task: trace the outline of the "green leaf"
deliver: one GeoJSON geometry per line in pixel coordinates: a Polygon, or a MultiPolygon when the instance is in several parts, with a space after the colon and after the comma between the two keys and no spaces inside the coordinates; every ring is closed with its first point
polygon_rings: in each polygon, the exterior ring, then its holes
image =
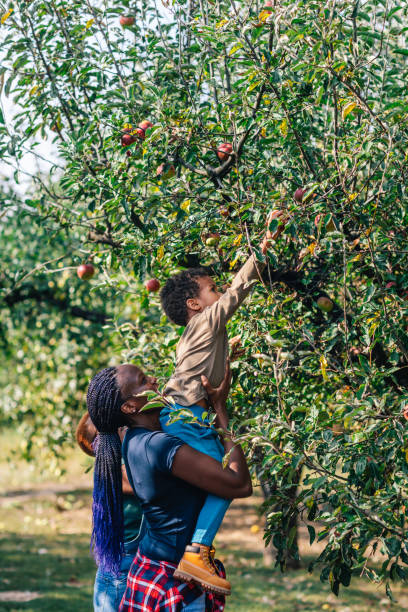
{"type": "Polygon", "coordinates": [[[385,544],[390,555],[392,556],[396,556],[400,553],[401,547],[401,543],[400,541],[397,537],[393,536],[386,539],[385,540],[385,544]]]}
{"type": "Polygon", "coordinates": [[[312,545],[314,541],[316,536],[316,532],[314,527],[310,525],[307,525],[307,527],[309,534],[309,539],[310,545],[312,545]]]}

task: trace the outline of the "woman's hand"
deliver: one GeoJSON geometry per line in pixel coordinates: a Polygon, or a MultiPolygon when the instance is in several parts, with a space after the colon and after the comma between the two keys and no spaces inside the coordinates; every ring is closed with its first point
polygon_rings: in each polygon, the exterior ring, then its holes
{"type": "Polygon", "coordinates": [[[213,388],[207,378],[202,374],[201,379],[203,386],[207,392],[210,404],[214,409],[217,415],[217,425],[226,430],[228,426],[228,415],[226,409],[226,403],[230,389],[231,379],[230,359],[227,360],[225,375],[221,383],[217,388],[213,388]]]}

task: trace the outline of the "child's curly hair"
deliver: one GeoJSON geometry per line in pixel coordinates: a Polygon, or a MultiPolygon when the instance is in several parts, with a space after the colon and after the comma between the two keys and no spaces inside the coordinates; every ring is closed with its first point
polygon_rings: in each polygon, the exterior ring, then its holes
{"type": "Polygon", "coordinates": [[[184,326],[187,324],[187,309],[186,300],[198,296],[200,288],[195,279],[199,277],[204,277],[210,275],[209,271],[202,267],[190,268],[171,277],[167,280],[160,293],[161,304],[168,318],[177,325],[184,326]]]}

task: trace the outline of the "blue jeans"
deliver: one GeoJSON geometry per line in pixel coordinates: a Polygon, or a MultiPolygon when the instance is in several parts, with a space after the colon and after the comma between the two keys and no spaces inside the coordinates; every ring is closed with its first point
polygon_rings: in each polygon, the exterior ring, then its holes
{"type": "MultiPolygon", "coordinates": [[[[212,428],[207,420],[202,418],[202,414],[205,410],[200,406],[194,405],[186,407],[177,404],[176,403],[175,408],[166,408],[161,411],[160,416],[161,425],[164,431],[181,439],[186,443],[197,450],[212,457],[221,463],[224,453],[224,449],[214,428],[212,428]],[[191,423],[185,422],[181,419],[171,424],[167,424],[168,422],[170,413],[175,410],[181,410],[185,407],[204,424],[202,426],[196,423],[191,423]]],[[[197,520],[195,531],[192,538],[192,542],[208,546],[211,545],[220,526],[231,501],[211,494],[208,494],[197,520]]]]}
{"type": "Polygon", "coordinates": [[[98,568],[96,575],[94,586],[94,595],[93,600],[94,612],[117,612],[123,595],[126,588],[128,572],[135,556],[134,554],[125,554],[122,560],[121,568],[119,576],[107,572],[103,572],[98,568]]]}
{"type": "Polygon", "coordinates": [[[205,593],[202,594],[202,595],[197,598],[191,603],[183,607],[183,612],[185,611],[192,612],[205,612],[205,593]]]}

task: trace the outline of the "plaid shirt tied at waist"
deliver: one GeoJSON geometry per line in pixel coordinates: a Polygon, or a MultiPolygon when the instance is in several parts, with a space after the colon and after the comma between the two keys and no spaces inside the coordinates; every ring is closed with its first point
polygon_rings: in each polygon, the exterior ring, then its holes
{"type": "MultiPolygon", "coordinates": [[[[174,578],[173,574],[177,566],[169,562],[152,560],[142,555],[138,551],[129,570],[126,589],[119,608],[119,612],[130,612],[134,611],[145,612],[181,612],[185,606],[191,603],[202,594],[202,590],[195,584],[182,582],[174,578]]],[[[223,612],[225,605],[225,597],[206,592],[205,605],[205,612],[223,612]]],[[[220,577],[225,578],[225,571],[221,562],[215,560],[220,577]]]]}

